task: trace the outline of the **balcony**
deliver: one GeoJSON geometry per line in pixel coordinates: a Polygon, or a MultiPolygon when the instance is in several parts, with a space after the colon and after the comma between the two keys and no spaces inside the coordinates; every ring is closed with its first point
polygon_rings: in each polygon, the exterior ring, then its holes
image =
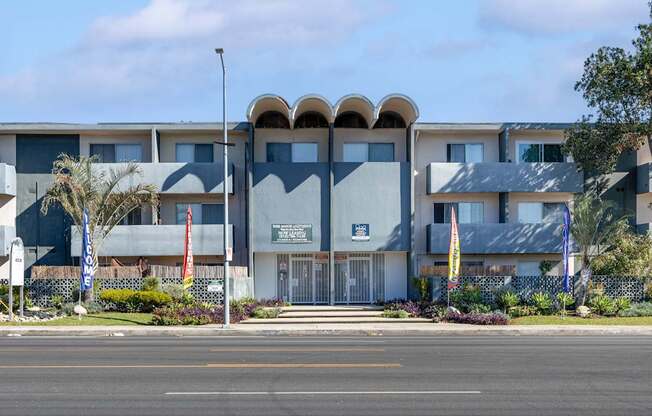
{"type": "MultiPolygon", "coordinates": [[[[131,257],[146,256],[184,256],[185,224],[180,225],[128,225],[115,227],[99,249],[99,256],[127,256],[131,257]]],[[[224,250],[223,241],[223,225],[209,224],[194,224],[192,228],[193,255],[223,255],[224,250]]],[[[81,236],[76,226],[72,228],[71,255],[78,257],[81,252],[81,236]]],[[[230,244],[233,248],[233,226],[229,225],[230,244]]]]}
{"type": "Polygon", "coordinates": [[[0,163],[0,195],[16,196],[16,175],[15,166],[3,163],[0,163]]]}
{"type": "MultiPolygon", "coordinates": [[[[489,224],[459,224],[460,247],[462,255],[467,254],[536,254],[561,253],[562,242],[561,225],[554,223],[528,224],[511,223],[493,223],[489,224]]],[[[449,250],[450,224],[428,224],[427,230],[428,253],[433,254],[447,254],[449,250]]]]}
{"type": "Polygon", "coordinates": [[[252,238],[254,250],[261,252],[289,251],[298,252],[311,252],[328,250],[329,244],[328,222],[329,218],[329,165],[325,163],[255,163],[254,168],[254,176],[250,216],[253,226],[252,238]],[[300,224],[309,227],[312,235],[308,242],[272,242],[272,224],[300,224]]]}
{"type": "MultiPolygon", "coordinates": [[[[138,183],[154,184],[161,194],[224,193],[223,165],[219,163],[165,163],[139,163],[143,176],[135,176],[121,183],[122,187],[138,183]]],[[[111,169],[117,169],[126,165],[121,163],[96,163],[93,168],[107,172],[111,169]]],[[[229,193],[233,193],[233,177],[234,165],[229,165],[228,187],[229,193]]]]}
{"type": "Polygon", "coordinates": [[[342,251],[408,251],[410,244],[409,238],[410,220],[410,195],[409,164],[402,162],[379,162],[351,163],[339,162],[334,164],[334,191],[333,191],[335,250],[342,251]],[[369,224],[369,241],[352,241],[352,224],[369,224]]]}
{"type": "Polygon", "coordinates": [[[517,192],[566,192],[577,193],[583,191],[584,179],[582,173],[577,171],[575,164],[571,163],[518,163],[485,162],[481,163],[431,163],[427,168],[427,194],[446,193],[517,192]]]}

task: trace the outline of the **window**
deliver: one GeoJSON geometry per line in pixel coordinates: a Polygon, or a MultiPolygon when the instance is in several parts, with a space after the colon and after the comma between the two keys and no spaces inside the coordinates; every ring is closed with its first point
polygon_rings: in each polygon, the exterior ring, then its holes
{"type": "Polygon", "coordinates": [[[289,122],[286,116],[279,112],[275,111],[267,111],[260,115],[257,119],[255,124],[255,128],[276,128],[289,129],[290,127],[289,122]]]}
{"type": "Polygon", "coordinates": [[[343,149],[343,162],[390,162],[394,161],[394,143],[345,143],[343,149]]]}
{"type": "Polygon", "coordinates": [[[406,128],[406,124],[401,115],[395,112],[391,111],[386,111],[381,113],[380,113],[379,117],[376,123],[375,122],[374,128],[406,128]]]}
{"type": "Polygon", "coordinates": [[[483,202],[461,202],[457,203],[434,203],[434,223],[451,223],[451,208],[455,209],[458,224],[466,224],[470,223],[477,224],[484,223],[484,206],[483,202]]]}
{"type": "Polygon", "coordinates": [[[190,143],[176,143],[176,162],[185,163],[213,163],[213,144],[205,143],[207,144],[201,143],[196,144],[190,143]]]}
{"type": "Polygon", "coordinates": [[[115,158],[116,162],[142,162],[142,145],[138,144],[115,144],[115,158]]]}
{"type": "Polygon", "coordinates": [[[552,203],[530,202],[522,202],[518,204],[518,223],[563,223],[563,213],[564,203],[552,203]]]}
{"type": "Polygon", "coordinates": [[[143,162],[142,153],[142,144],[98,144],[94,143],[90,145],[90,154],[98,157],[100,163],[132,162],[143,162]]]}
{"type": "Polygon", "coordinates": [[[267,143],[267,162],[288,163],[314,163],[318,162],[318,143],[267,143]]]}
{"type": "Polygon", "coordinates": [[[472,163],[483,162],[483,144],[447,144],[447,162],[468,163],[472,163]]]}
{"type": "Polygon", "coordinates": [[[339,128],[360,128],[367,129],[368,127],[367,121],[359,113],[352,111],[347,111],[337,116],[334,123],[334,127],[339,128]]]}
{"type": "Polygon", "coordinates": [[[540,276],[539,261],[519,261],[517,265],[517,275],[522,276],[540,276]]]}
{"type": "Polygon", "coordinates": [[[142,213],[141,208],[137,208],[133,210],[122,220],[121,225],[141,225],[142,223],[142,213]]]}
{"type": "Polygon", "coordinates": [[[176,203],[176,224],[185,224],[186,220],[186,213],[189,206],[191,208],[193,217],[193,224],[222,224],[224,220],[224,208],[223,204],[205,203],[176,203]]]}
{"type": "Polygon", "coordinates": [[[532,143],[518,143],[518,161],[521,162],[531,163],[536,162],[564,162],[565,160],[564,156],[561,150],[562,144],[532,143]]]}

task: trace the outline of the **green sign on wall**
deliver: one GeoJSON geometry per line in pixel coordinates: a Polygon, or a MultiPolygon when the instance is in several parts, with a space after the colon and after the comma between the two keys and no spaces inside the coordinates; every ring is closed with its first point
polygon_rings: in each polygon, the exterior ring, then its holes
{"type": "Polygon", "coordinates": [[[272,243],[289,243],[291,244],[312,243],[312,224],[272,224],[271,234],[272,236],[272,243]]]}

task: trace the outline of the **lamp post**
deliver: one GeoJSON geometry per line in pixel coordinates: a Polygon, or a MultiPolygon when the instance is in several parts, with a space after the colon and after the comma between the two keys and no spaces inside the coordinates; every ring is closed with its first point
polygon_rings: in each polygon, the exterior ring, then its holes
{"type": "Polygon", "coordinates": [[[227,128],[226,93],[226,71],[223,58],[224,48],[216,48],[214,53],[219,54],[222,71],[222,81],[223,129],[223,142],[214,142],[223,146],[223,160],[224,176],[223,187],[224,209],[223,240],[224,254],[224,283],[223,287],[224,291],[223,297],[224,311],[224,322],[223,327],[227,328],[230,322],[229,299],[229,255],[230,251],[229,244],[228,215],[228,193],[229,193],[227,180],[228,176],[228,147],[235,145],[228,143],[227,128]]]}

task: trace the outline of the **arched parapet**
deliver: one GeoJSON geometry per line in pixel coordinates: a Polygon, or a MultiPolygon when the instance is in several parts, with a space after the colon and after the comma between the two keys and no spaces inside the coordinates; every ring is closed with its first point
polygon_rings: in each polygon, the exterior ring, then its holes
{"type": "Polygon", "coordinates": [[[370,100],[366,96],[359,94],[348,94],[340,99],[335,105],[333,109],[334,118],[337,119],[337,117],[343,114],[352,112],[360,114],[365,121],[369,129],[373,126],[374,118],[374,106],[370,100]]]}
{"type": "Polygon", "coordinates": [[[290,108],[286,100],[279,96],[274,94],[263,94],[252,100],[248,107],[246,115],[249,122],[255,125],[258,119],[262,114],[270,112],[276,112],[282,114],[289,122],[290,118],[290,108]]]}
{"type": "Polygon", "coordinates": [[[406,126],[408,126],[416,121],[419,116],[419,111],[415,102],[408,96],[401,94],[390,94],[381,99],[374,110],[374,125],[382,113],[389,112],[400,115],[403,119],[406,126]]]}
{"type": "Polygon", "coordinates": [[[309,112],[314,112],[323,115],[327,122],[330,123],[334,122],[333,108],[329,101],[321,95],[315,94],[309,94],[298,98],[292,107],[291,106],[289,119],[290,123],[290,126],[294,126],[296,120],[303,114],[309,112]]]}

